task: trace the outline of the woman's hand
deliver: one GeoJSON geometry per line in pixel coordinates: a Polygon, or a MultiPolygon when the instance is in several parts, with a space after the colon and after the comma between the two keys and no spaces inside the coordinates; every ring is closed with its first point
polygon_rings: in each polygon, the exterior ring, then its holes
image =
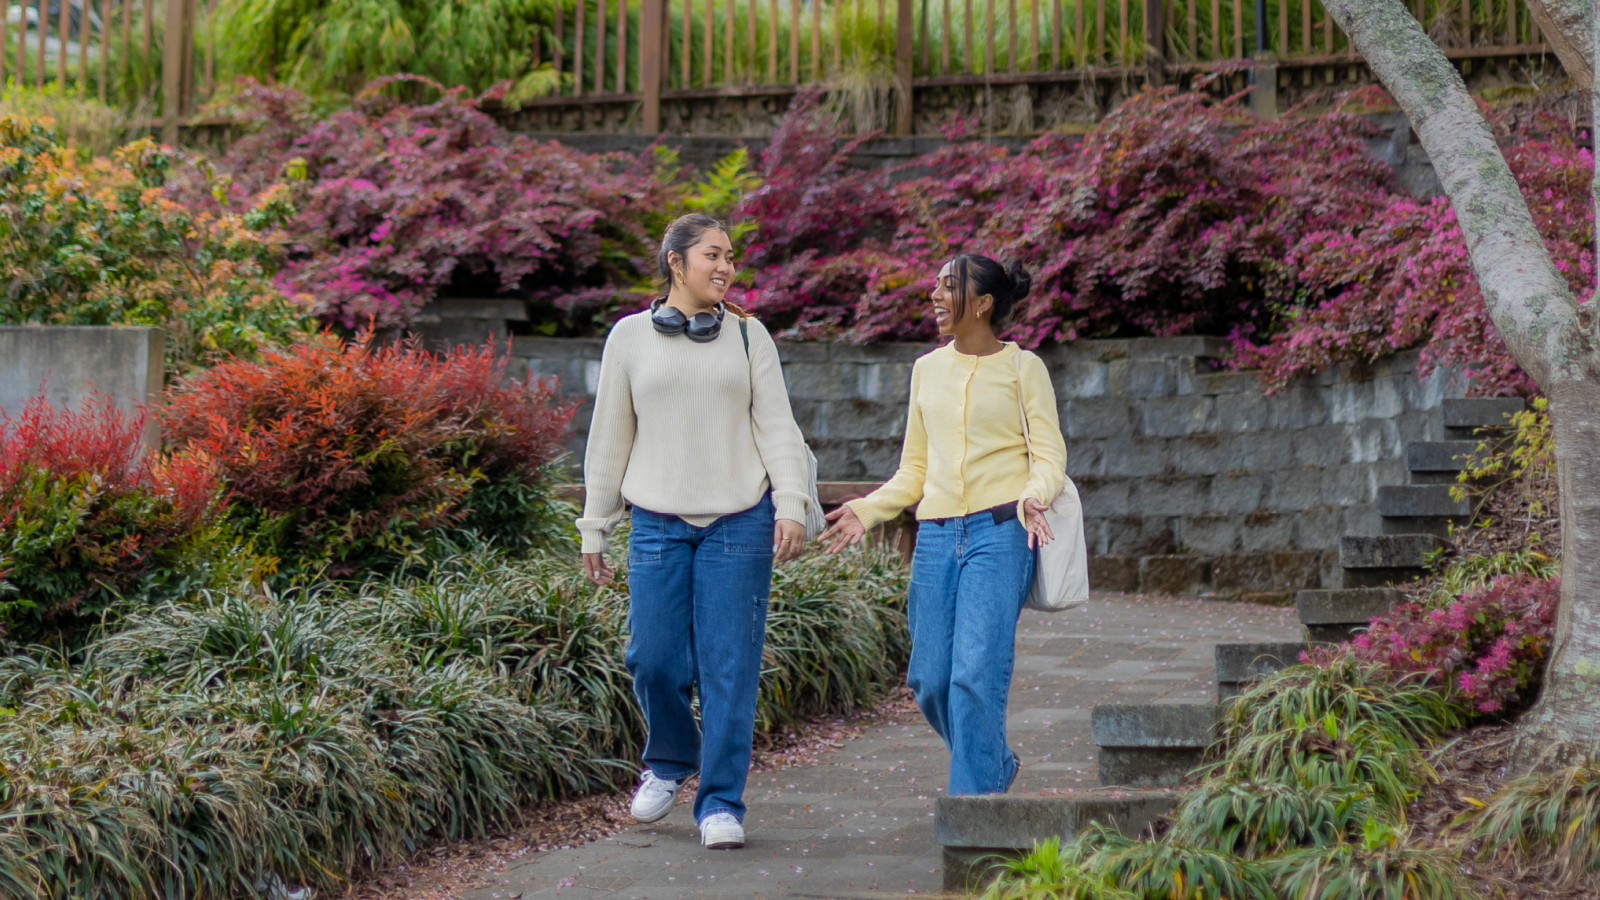
{"type": "Polygon", "coordinates": [[[1029,536],[1029,550],[1044,546],[1055,539],[1044,513],[1049,508],[1035,500],[1030,498],[1023,501],[1023,508],[1025,516],[1025,527],[1029,536]]]}
{"type": "Polygon", "coordinates": [[[805,540],[805,528],[801,523],[786,519],[776,519],[773,543],[774,563],[779,564],[795,559],[803,552],[805,540]]]}
{"type": "Polygon", "coordinates": [[[824,516],[831,526],[818,536],[818,541],[827,544],[826,553],[833,556],[846,548],[860,543],[866,534],[866,527],[848,506],[841,506],[824,516]]]}
{"type": "Polygon", "coordinates": [[[603,587],[612,583],[614,575],[613,571],[606,561],[603,553],[586,553],[581,555],[585,578],[598,587],[603,587]]]}

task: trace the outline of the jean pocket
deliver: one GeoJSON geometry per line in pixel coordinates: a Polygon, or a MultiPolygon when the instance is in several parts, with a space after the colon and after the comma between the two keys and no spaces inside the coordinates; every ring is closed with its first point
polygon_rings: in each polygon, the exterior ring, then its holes
{"type": "Polygon", "coordinates": [[[723,549],[726,553],[738,555],[771,555],[774,535],[774,519],[770,516],[755,515],[747,512],[733,516],[724,517],[720,524],[720,535],[723,549]]]}
{"type": "Polygon", "coordinates": [[[664,541],[661,525],[635,513],[631,519],[628,558],[630,565],[636,563],[658,561],[662,558],[664,541]]]}

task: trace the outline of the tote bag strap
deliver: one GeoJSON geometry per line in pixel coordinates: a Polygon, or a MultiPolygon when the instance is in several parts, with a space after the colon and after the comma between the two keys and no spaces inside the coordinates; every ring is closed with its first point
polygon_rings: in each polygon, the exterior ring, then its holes
{"type": "Polygon", "coordinates": [[[1014,369],[1016,384],[1016,394],[1021,423],[1022,432],[1029,457],[1030,465],[1034,462],[1034,457],[1028,418],[1023,398],[1023,389],[1021,383],[1021,348],[1019,347],[1014,357],[1014,369]]]}

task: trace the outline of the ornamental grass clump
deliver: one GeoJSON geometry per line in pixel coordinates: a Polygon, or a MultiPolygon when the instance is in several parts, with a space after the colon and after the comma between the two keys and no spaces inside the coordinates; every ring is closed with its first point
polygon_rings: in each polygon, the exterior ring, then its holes
{"type": "Polygon", "coordinates": [[[1189,843],[1221,850],[1250,860],[1302,846],[1326,846],[1361,834],[1367,820],[1384,818],[1386,811],[1374,801],[1374,791],[1365,785],[1334,784],[1276,780],[1249,781],[1212,778],[1199,786],[1178,806],[1171,829],[1173,836],[1189,843]]]}
{"type": "Polygon", "coordinates": [[[1262,871],[1276,889],[1274,896],[1283,900],[1470,900],[1481,895],[1475,882],[1464,876],[1459,858],[1448,851],[1406,845],[1404,828],[1370,820],[1360,840],[1295,850],[1262,862],[1262,871]]]}
{"type": "MultiPolygon", "coordinates": [[[[520,558],[482,548],[438,561],[426,572],[347,589],[329,586],[274,592],[216,591],[148,609],[131,628],[98,638],[74,657],[51,653],[0,658],[0,701],[8,716],[0,740],[6,776],[0,783],[0,892],[7,896],[181,898],[269,896],[285,885],[337,896],[362,873],[400,862],[428,843],[496,833],[514,824],[528,801],[617,788],[632,779],[643,732],[624,664],[628,604],[624,591],[587,584],[568,553],[535,552],[520,558]]],[[[864,653],[892,654],[906,645],[902,581],[890,578],[892,551],[872,549],[838,559],[818,557],[774,595],[761,701],[769,721],[784,722],[801,713],[841,711],[880,696],[898,681],[896,658],[864,660],[864,653]],[[813,602],[823,590],[800,583],[835,583],[832,605],[813,602]],[[856,673],[848,684],[813,677],[828,670],[856,673]]]]}
{"type": "Polygon", "coordinates": [[[224,520],[225,493],[214,464],[205,456],[185,453],[165,457],[146,454],[143,416],[123,414],[111,400],[91,397],[77,410],[55,408],[39,395],[14,416],[0,410],[0,630],[10,644],[45,642],[75,644],[92,625],[116,623],[133,604],[171,600],[240,575],[248,566],[224,520]]]}
{"type": "Polygon", "coordinates": [[[1569,884],[1600,870],[1600,765],[1592,760],[1551,773],[1527,775],[1507,783],[1486,804],[1462,817],[1470,838],[1480,842],[1479,857],[1533,871],[1569,884]]]}
{"type": "Polygon", "coordinates": [[[172,387],[159,415],[171,446],[213,460],[235,500],[232,516],[242,530],[254,535],[257,551],[280,560],[280,579],[317,573],[337,579],[367,578],[425,559],[442,544],[487,540],[510,547],[529,546],[552,529],[548,466],[560,453],[573,406],[557,402],[554,384],[506,382],[507,355],[493,344],[438,354],[421,351],[414,341],[379,347],[369,333],[349,343],[327,333],[306,338],[289,349],[263,351],[260,360],[229,360],[172,387]]]}

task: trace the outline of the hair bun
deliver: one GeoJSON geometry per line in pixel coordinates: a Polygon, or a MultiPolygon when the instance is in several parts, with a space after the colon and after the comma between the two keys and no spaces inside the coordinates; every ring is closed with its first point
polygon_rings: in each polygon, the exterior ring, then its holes
{"type": "Polygon", "coordinates": [[[1031,290],[1033,278],[1031,274],[1021,262],[1013,260],[1004,264],[1004,270],[1012,284],[1012,298],[1014,302],[1023,300],[1027,297],[1031,290]]]}

